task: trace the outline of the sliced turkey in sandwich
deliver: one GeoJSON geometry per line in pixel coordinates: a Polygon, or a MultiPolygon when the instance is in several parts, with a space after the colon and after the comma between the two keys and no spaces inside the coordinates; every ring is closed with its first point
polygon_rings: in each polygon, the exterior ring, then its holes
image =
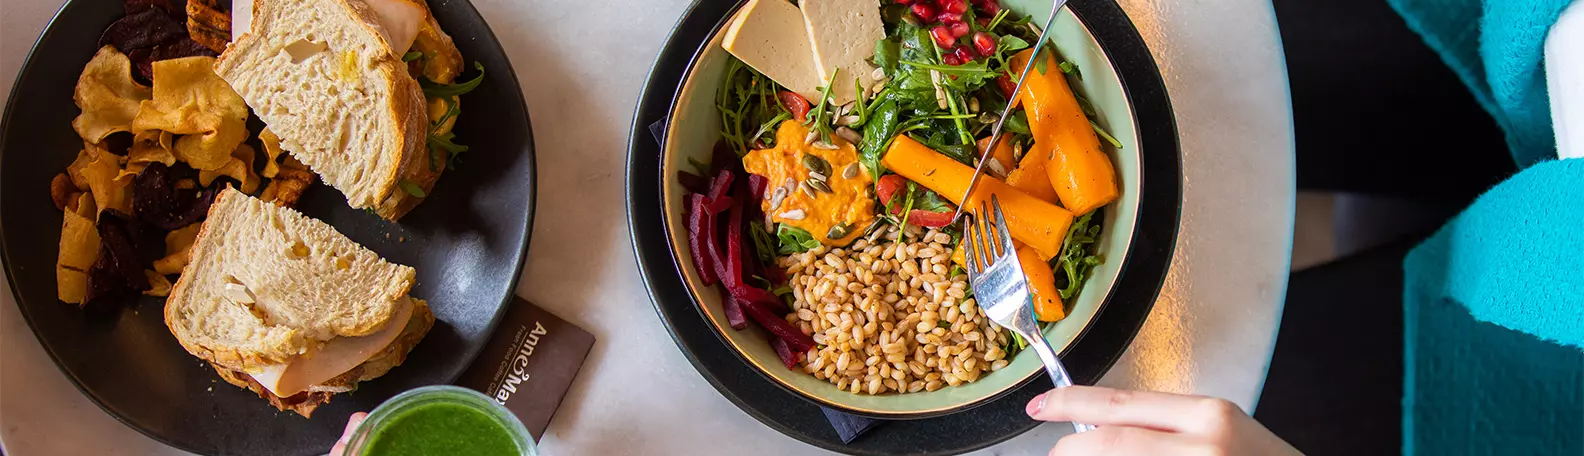
{"type": "Polygon", "coordinates": [[[191,251],[191,260],[174,287],[164,309],[167,327],[188,352],[212,364],[223,379],[254,392],[281,410],[291,410],[307,417],[335,393],[354,390],[358,382],[375,379],[403,362],[410,351],[432,328],[435,318],[425,302],[408,295],[416,277],[413,268],[390,263],[343,236],[327,224],[228,188],[216,197],[191,251]]]}

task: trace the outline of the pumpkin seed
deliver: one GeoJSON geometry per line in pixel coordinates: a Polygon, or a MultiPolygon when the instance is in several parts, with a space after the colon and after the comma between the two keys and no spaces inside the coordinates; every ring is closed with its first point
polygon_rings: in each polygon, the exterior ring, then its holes
{"type": "Polygon", "coordinates": [[[995,177],[1001,178],[1005,178],[1007,171],[1006,169],[998,159],[992,157],[988,159],[986,164],[989,171],[993,173],[995,177]]]}
{"type": "Polygon", "coordinates": [[[968,109],[970,113],[978,113],[980,110],[980,100],[976,97],[968,99],[968,109]]]}
{"type": "Polygon", "coordinates": [[[826,193],[833,193],[832,189],[829,186],[825,181],[819,180],[810,179],[805,181],[805,185],[806,185],[816,190],[826,193]]]}
{"type": "Polygon", "coordinates": [[[840,239],[845,237],[850,233],[848,224],[844,222],[832,226],[828,232],[826,237],[830,239],[840,239]]]}
{"type": "Polygon", "coordinates": [[[831,170],[831,166],[828,161],[816,155],[810,154],[805,154],[802,159],[802,164],[810,171],[824,175],[828,175],[831,170]]]}
{"type": "Polygon", "coordinates": [[[792,220],[803,220],[806,216],[803,210],[799,209],[795,209],[779,214],[783,219],[792,220]]]}
{"type": "Polygon", "coordinates": [[[850,164],[844,168],[842,175],[843,179],[853,179],[858,177],[860,170],[860,164],[855,162],[850,164]]]}
{"type": "Polygon", "coordinates": [[[861,142],[863,138],[862,134],[855,130],[842,125],[836,131],[837,135],[850,143],[856,144],[861,142]]]}

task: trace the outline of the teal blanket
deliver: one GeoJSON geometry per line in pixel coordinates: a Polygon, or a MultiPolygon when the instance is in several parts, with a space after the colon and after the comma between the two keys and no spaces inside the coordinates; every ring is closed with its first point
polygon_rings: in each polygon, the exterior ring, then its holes
{"type": "Polygon", "coordinates": [[[1509,454],[1584,455],[1584,159],[1557,161],[1544,76],[1543,45],[1547,32],[1571,0],[1387,0],[1462,79],[1507,134],[1511,154],[1523,170],[1484,195],[1405,259],[1405,370],[1403,410],[1404,455],[1509,454]]]}

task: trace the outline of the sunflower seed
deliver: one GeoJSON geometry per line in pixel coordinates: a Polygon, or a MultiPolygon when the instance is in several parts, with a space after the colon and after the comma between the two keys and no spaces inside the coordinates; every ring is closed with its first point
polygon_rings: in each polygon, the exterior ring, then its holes
{"type": "Polygon", "coordinates": [[[853,115],[848,115],[837,118],[834,124],[839,127],[843,127],[843,128],[852,126],[856,124],[861,120],[859,116],[853,115]]]}
{"type": "Polygon", "coordinates": [[[858,177],[860,170],[860,164],[855,162],[850,164],[844,168],[842,175],[843,179],[853,179],[858,177]]]}
{"type": "Polygon", "coordinates": [[[849,224],[842,222],[831,227],[827,233],[826,237],[830,239],[840,239],[846,237],[850,232],[849,224]]]}
{"type": "Polygon", "coordinates": [[[824,181],[828,181],[830,177],[828,177],[823,174],[813,171],[808,172],[808,177],[813,180],[824,181]]]}
{"type": "Polygon", "coordinates": [[[832,189],[829,186],[825,181],[819,180],[810,179],[805,181],[804,184],[816,190],[826,193],[833,193],[832,189]]]}
{"type": "Polygon", "coordinates": [[[787,190],[788,192],[795,191],[798,183],[795,179],[791,177],[787,177],[784,181],[781,187],[787,190]]]}
{"type": "Polygon", "coordinates": [[[1020,162],[1025,154],[1025,151],[1021,142],[1015,142],[1014,147],[1013,154],[1014,160],[1020,162]]]}
{"type": "Polygon", "coordinates": [[[871,78],[877,80],[885,77],[884,68],[878,68],[878,67],[873,70],[871,74],[871,78]]]}
{"type": "Polygon", "coordinates": [[[805,180],[804,185],[800,185],[799,188],[803,193],[811,199],[815,198],[817,196],[816,191],[809,186],[805,180]]]}
{"type": "Polygon", "coordinates": [[[805,138],[805,144],[812,144],[819,139],[819,135],[818,131],[811,130],[805,138]]]}
{"type": "Polygon", "coordinates": [[[862,134],[855,130],[842,125],[836,131],[837,135],[850,143],[856,144],[861,142],[863,138],[862,134]]]}
{"type": "Polygon", "coordinates": [[[789,220],[802,220],[805,218],[805,214],[803,210],[799,209],[795,209],[781,213],[780,216],[781,218],[789,220]]]}
{"type": "Polygon", "coordinates": [[[980,100],[976,97],[968,99],[968,108],[970,113],[978,113],[980,110],[980,100]]]}
{"type": "Polygon", "coordinates": [[[778,187],[772,194],[770,202],[770,209],[773,211],[778,209],[784,201],[787,196],[789,196],[789,191],[783,187],[778,187]]]}
{"type": "Polygon", "coordinates": [[[805,154],[801,160],[802,164],[810,171],[824,175],[828,175],[832,169],[830,163],[823,158],[812,154],[805,154]]]}
{"type": "Polygon", "coordinates": [[[831,143],[821,140],[813,143],[812,146],[818,149],[825,150],[839,150],[839,147],[831,143]]]}

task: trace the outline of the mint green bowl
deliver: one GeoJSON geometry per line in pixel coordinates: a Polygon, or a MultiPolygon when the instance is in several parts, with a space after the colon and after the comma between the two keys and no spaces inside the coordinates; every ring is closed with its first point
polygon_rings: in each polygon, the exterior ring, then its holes
{"type": "MultiPolygon", "coordinates": [[[[723,340],[754,368],[776,384],[817,404],[864,416],[894,419],[924,418],[960,411],[987,402],[1044,373],[1038,356],[1030,350],[1018,353],[1007,367],[985,375],[975,382],[930,392],[875,395],[850,393],[801,371],[786,368],[769,345],[767,333],[755,326],[740,331],[732,329],[725,318],[718,287],[704,287],[688,254],[684,190],[675,177],[680,170],[689,169],[688,158],[708,163],[713,145],[719,140],[719,117],[714,104],[715,93],[721,84],[729,55],[721,46],[724,26],[716,31],[690,67],[671,109],[662,160],[665,225],[670,235],[671,249],[685,279],[686,287],[723,340]]],[[[1121,190],[1120,199],[1103,209],[1104,231],[1097,245],[1106,262],[1096,267],[1078,295],[1067,302],[1069,317],[1046,328],[1045,336],[1055,349],[1064,353],[1085,332],[1116,283],[1134,231],[1140,194],[1140,160],[1134,111],[1121,82],[1104,51],[1082,23],[1064,7],[1048,35],[1061,57],[1080,66],[1082,78],[1072,88],[1090,101],[1098,113],[1097,121],[1123,145],[1119,150],[1101,142],[1115,165],[1121,190]]],[[[1001,4],[1019,14],[1045,17],[1052,3],[1047,0],[1004,0],[1001,4]]]]}

